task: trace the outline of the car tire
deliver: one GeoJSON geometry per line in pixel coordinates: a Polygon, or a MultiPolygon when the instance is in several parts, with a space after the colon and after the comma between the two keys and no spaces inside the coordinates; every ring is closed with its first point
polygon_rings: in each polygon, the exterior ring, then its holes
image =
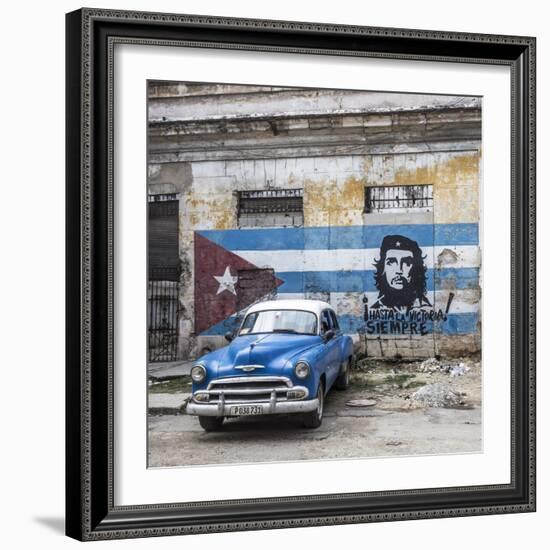
{"type": "Polygon", "coordinates": [[[352,358],[350,358],[345,362],[341,365],[341,371],[334,384],[334,387],[338,390],[344,390],[348,389],[350,380],[350,374],[352,362],[352,358]],[[344,369],[342,372],[342,368],[344,369]]]}
{"type": "Polygon", "coordinates": [[[219,430],[222,426],[224,419],[223,417],[207,416],[199,416],[198,418],[201,426],[205,431],[210,432],[219,430]]]}
{"type": "Polygon", "coordinates": [[[319,401],[319,405],[315,410],[308,413],[304,414],[302,422],[304,427],[309,429],[313,429],[317,428],[321,425],[323,417],[324,407],[324,387],[322,382],[320,380],[316,396],[319,401]]]}

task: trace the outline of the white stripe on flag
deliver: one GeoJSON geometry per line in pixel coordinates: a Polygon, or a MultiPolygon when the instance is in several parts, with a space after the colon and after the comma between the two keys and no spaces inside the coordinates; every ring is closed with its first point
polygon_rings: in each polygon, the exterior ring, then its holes
{"type": "MultiPolygon", "coordinates": [[[[326,271],[358,271],[373,270],[375,261],[381,252],[377,249],[334,249],[306,250],[234,251],[232,252],[259,267],[271,267],[277,272],[326,271]]],[[[476,244],[466,246],[447,246],[423,247],[424,261],[427,268],[439,267],[460,268],[475,268],[480,266],[480,249],[476,244]],[[438,265],[440,254],[443,261],[438,265]]]]}
{"type": "MultiPolygon", "coordinates": [[[[367,296],[369,304],[373,304],[376,300],[378,296],[378,292],[352,293],[330,292],[330,302],[339,315],[351,314],[350,315],[362,316],[364,309],[363,296],[367,296]]],[[[480,308],[480,291],[472,289],[454,290],[454,296],[452,300],[449,312],[454,314],[461,313],[477,313],[480,308]]],[[[436,291],[429,291],[426,295],[436,310],[442,309],[444,312],[449,298],[449,290],[440,290],[436,291]]],[[[300,299],[307,298],[306,293],[277,293],[277,299],[300,299]]]]}

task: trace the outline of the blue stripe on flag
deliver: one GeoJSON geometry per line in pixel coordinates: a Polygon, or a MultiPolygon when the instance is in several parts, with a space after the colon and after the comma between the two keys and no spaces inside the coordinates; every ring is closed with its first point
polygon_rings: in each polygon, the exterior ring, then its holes
{"type": "Polygon", "coordinates": [[[291,250],[314,249],[350,249],[379,248],[385,235],[403,235],[416,241],[421,246],[444,246],[475,245],[479,243],[478,224],[474,223],[462,224],[421,224],[346,226],[293,228],[265,228],[222,230],[210,230],[198,231],[202,236],[231,251],[246,250],[291,250]]]}
{"type": "MultiPolygon", "coordinates": [[[[278,287],[278,292],[285,293],[324,292],[376,292],[374,277],[375,270],[366,270],[364,271],[314,271],[292,272],[277,272],[275,276],[284,281],[282,285],[278,287]]],[[[428,291],[435,290],[476,289],[479,284],[479,268],[444,268],[439,270],[428,269],[426,285],[428,291]]]]}
{"type": "MultiPolygon", "coordinates": [[[[446,321],[436,321],[438,322],[429,321],[425,322],[426,329],[428,333],[434,333],[450,335],[475,333],[477,329],[479,314],[474,312],[464,313],[449,314],[446,321]]],[[[347,334],[352,334],[357,332],[364,327],[365,323],[362,317],[350,315],[339,315],[338,317],[340,326],[343,332],[347,334]]]]}
{"type": "MultiPolygon", "coordinates": [[[[476,333],[479,315],[480,314],[473,312],[471,313],[461,313],[449,314],[446,321],[442,321],[436,322],[434,328],[434,322],[425,322],[428,333],[433,333],[451,335],[476,333]]],[[[353,334],[364,328],[365,322],[362,317],[345,314],[338,316],[340,326],[343,332],[347,334],[353,334]]],[[[222,335],[237,328],[237,320],[235,316],[231,316],[225,320],[211,327],[200,335],[222,335]]]]}
{"type": "Polygon", "coordinates": [[[436,332],[446,334],[456,334],[475,333],[478,329],[478,324],[479,314],[475,312],[469,312],[471,313],[453,314],[449,314],[446,322],[439,322],[436,327],[436,332]]]}

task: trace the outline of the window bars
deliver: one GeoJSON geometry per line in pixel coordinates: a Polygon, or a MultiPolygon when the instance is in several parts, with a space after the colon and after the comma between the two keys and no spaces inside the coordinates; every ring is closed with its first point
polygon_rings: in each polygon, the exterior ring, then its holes
{"type": "Polygon", "coordinates": [[[239,216],[247,214],[293,213],[298,212],[303,212],[303,189],[278,189],[275,190],[239,191],[239,197],[238,210],[239,216]]]}
{"type": "Polygon", "coordinates": [[[433,207],[433,185],[423,184],[419,185],[382,186],[376,187],[367,187],[365,194],[365,213],[385,211],[409,209],[431,211],[433,207]]]}

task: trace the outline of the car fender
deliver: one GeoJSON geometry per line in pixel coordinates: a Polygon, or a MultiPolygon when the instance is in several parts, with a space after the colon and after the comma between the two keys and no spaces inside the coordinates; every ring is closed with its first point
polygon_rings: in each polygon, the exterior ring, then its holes
{"type": "Polygon", "coordinates": [[[309,349],[303,353],[296,356],[289,362],[289,366],[292,370],[293,378],[295,378],[293,371],[295,365],[300,361],[304,361],[309,364],[311,371],[311,375],[304,380],[299,380],[299,383],[307,387],[310,396],[314,396],[317,390],[320,378],[324,374],[326,369],[322,365],[322,358],[323,346],[319,345],[309,349]]]}
{"type": "Polygon", "coordinates": [[[342,359],[343,361],[349,359],[347,358],[352,358],[353,360],[354,353],[354,349],[353,342],[352,338],[348,335],[344,335],[342,339],[342,359]]]}
{"type": "Polygon", "coordinates": [[[339,357],[340,367],[346,361],[347,361],[351,358],[353,362],[354,353],[354,349],[353,342],[352,338],[348,335],[343,335],[339,340],[339,357]]]}

